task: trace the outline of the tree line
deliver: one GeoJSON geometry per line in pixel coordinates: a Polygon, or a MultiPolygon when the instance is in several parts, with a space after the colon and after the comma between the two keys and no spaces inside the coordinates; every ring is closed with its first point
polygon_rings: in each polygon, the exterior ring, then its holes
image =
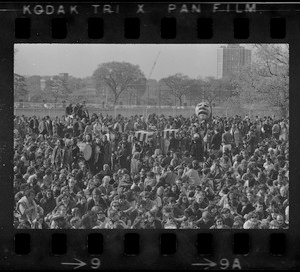
{"type": "Polygon", "coordinates": [[[207,101],[211,107],[217,104],[222,104],[248,106],[259,105],[263,107],[278,107],[284,116],[288,115],[289,97],[289,50],[288,45],[277,44],[255,44],[252,50],[252,61],[237,72],[229,77],[218,79],[211,77],[201,78],[191,78],[181,73],[174,74],[159,80],[147,79],[139,66],[126,62],[114,62],[102,63],[98,66],[90,77],[80,78],[59,75],[43,77],[35,76],[26,77],[22,80],[15,81],[15,101],[19,100],[36,102],[49,101],[58,102],[62,100],[68,100],[73,102],[88,101],[88,96],[94,103],[97,96],[103,103],[120,104],[167,105],[194,105],[200,101],[207,101]]]}

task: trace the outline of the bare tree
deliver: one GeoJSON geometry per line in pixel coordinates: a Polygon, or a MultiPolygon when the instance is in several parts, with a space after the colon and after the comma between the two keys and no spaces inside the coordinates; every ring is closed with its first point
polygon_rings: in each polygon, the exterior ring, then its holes
{"type": "Polygon", "coordinates": [[[255,44],[253,52],[253,56],[251,64],[240,70],[240,72],[234,75],[233,82],[235,86],[235,92],[245,104],[258,105],[269,107],[277,107],[281,110],[281,114],[285,117],[288,113],[289,103],[289,50],[288,45],[276,44],[255,44]]]}
{"type": "Polygon", "coordinates": [[[187,95],[189,90],[193,84],[193,81],[187,76],[180,73],[177,73],[177,74],[170,76],[166,78],[161,79],[161,83],[162,82],[167,86],[169,87],[171,92],[170,92],[175,98],[176,99],[180,100],[179,101],[180,106],[182,106],[182,102],[184,95],[187,95]]]}
{"type": "Polygon", "coordinates": [[[117,104],[118,99],[121,93],[131,88],[135,85],[139,86],[143,85],[146,86],[146,79],[143,73],[138,65],[134,65],[126,62],[111,62],[107,63],[100,64],[98,68],[94,71],[93,76],[96,88],[99,92],[105,85],[110,89],[114,96],[114,104],[117,104]]]}

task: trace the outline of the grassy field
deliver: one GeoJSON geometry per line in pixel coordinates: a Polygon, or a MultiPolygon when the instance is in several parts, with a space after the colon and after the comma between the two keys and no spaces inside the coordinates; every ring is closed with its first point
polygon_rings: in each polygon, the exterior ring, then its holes
{"type": "MultiPolygon", "coordinates": [[[[114,117],[119,114],[128,117],[134,115],[141,115],[145,116],[150,113],[163,114],[167,116],[171,116],[180,115],[180,114],[186,117],[190,116],[194,113],[194,109],[180,109],[158,108],[149,108],[143,107],[145,108],[134,108],[128,109],[124,108],[110,109],[104,109],[102,108],[98,110],[96,109],[89,109],[90,115],[94,113],[98,114],[101,113],[104,115],[108,114],[114,117]]],[[[57,116],[60,117],[66,113],[63,109],[37,109],[23,108],[14,109],[14,114],[17,115],[31,116],[35,115],[40,117],[49,115],[52,118],[57,116]]]]}
{"type": "MultiPolygon", "coordinates": [[[[163,114],[166,116],[176,116],[181,115],[185,117],[190,117],[194,112],[194,107],[188,107],[184,108],[176,107],[178,108],[164,107],[146,107],[138,106],[140,107],[135,107],[121,108],[121,107],[106,109],[108,108],[101,108],[89,107],[89,112],[91,116],[94,113],[98,114],[101,113],[104,115],[108,114],[114,117],[120,114],[123,116],[128,117],[134,115],[141,115],[146,116],[150,113],[163,114]]],[[[278,117],[279,116],[278,111],[271,108],[257,109],[247,109],[223,107],[213,107],[213,116],[230,116],[239,115],[243,116],[247,115],[254,116],[273,116],[274,114],[278,117]]],[[[65,110],[62,108],[53,108],[49,109],[45,108],[23,108],[19,107],[14,109],[14,114],[19,116],[22,115],[29,117],[34,115],[42,117],[48,115],[52,118],[56,117],[56,116],[60,117],[65,114],[65,110]]]]}

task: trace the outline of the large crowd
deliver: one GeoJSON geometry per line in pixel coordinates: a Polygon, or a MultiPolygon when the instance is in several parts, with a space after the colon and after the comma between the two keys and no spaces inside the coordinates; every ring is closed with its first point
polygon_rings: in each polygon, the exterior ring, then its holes
{"type": "Polygon", "coordinates": [[[90,114],[85,107],[78,104],[67,106],[65,115],[61,117],[14,116],[14,227],[20,229],[287,229],[289,225],[289,118],[235,116],[229,117],[213,116],[210,121],[202,121],[195,115],[189,117],[152,114],[147,116],[135,115],[128,118],[120,115],[114,117],[102,114],[90,114]],[[136,135],[137,131],[152,132],[153,137],[141,141],[136,135]],[[89,160],[83,156],[82,147],[87,143],[93,148],[89,160]],[[174,133],[162,133],[166,130],[173,130],[174,133]]]}

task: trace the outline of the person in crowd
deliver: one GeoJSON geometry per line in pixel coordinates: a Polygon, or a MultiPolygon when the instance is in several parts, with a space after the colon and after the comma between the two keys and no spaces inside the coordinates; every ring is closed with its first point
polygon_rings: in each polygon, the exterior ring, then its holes
{"type": "Polygon", "coordinates": [[[33,189],[30,189],[26,190],[24,195],[17,203],[16,209],[19,214],[19,221],[26,225],[30,228],[33,226],[33,222],[38,218],[39,214],[43,214],[44,210],[40,206],[36,204],[35,200],[35,193],[33,189]]]}
{"type": "Polygon", "coordinates": [[[227,150],[231,151],[232,147],[232,145],[234,141],[232,134],[230,132],[230,127],[226,126],[225,128],[225,132],[222,135],[222,140],[223,148],[222,146],[223,152],[224,154],[225,150],[227,150]]]}
{"type": "Polygon", "coordinates": [[[224,220],[222,216],[216,216],[214,220],[214,224],[209,228],[212,229],[230,229],[230,227],[226,225],[225,226],[224,220]]]}
{"type": "Polygon", "coordinates": [[[201,139],[199,134],[197,133],[195,134],[194,134],[192,142],[190,149],[190,152],[193,159],[194,160],[202,161],[203,157],[204,149],[202,139],[201,139]]]}

